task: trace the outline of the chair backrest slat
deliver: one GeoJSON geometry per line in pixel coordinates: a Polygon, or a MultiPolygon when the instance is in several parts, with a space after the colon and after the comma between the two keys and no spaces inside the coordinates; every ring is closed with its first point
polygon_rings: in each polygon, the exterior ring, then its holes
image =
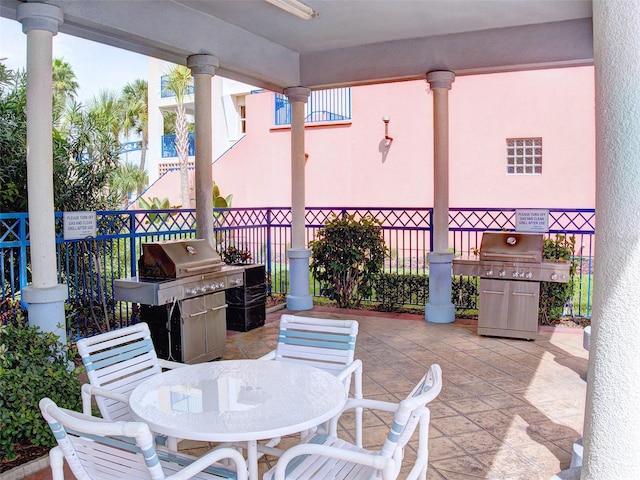
{"type": "Polygon", "coordinates": [[[132,423],[127,426],[123,423],[114,423],[92,417],[87,417],[72,411],[60,408],[48,398],[43,398],[39,404],[43,416],[48,423],[74,475],[80,479],[149,479],[160,480],[165,478],[153,441],[152,435],[148,427],[141,423],[132,423]]]}
{"type": "Polygon", "coordinates": [[[386,439],[381,450],[381,456],[392,457],[404,448],[413,434],[421,416],[429,415],[430,413],[426,405],[438,396],[442,387],[442,372],[439,364],[433,364],[425,375],[414,388],[407,398],[400,403],[386,439]]]}
{"type": "Polygon", "coordinates": [[[163,450],[156,451],[152,433],[146,424],[139,422],[113,422],[58,407],[50,398],[43,398],[39,404],[41,412],[54,434],[58,446],[51,450],[53,478],[64,478],[62,455],[77,480],[163,480],[169,476],[173,478],[191,478],[199,480],[247,480],[247,466],[241,454],[233,448],[219,448],[203,455],[210,457],[203,461],[199,469],[187,476],[181,471],[199,459],[163,450]],[[225,460],[230,461],[228,465],[220,461],[225,460]]]}
{"type": "Polygon", "coordinates": [[[358,323],[354,320],[335,320],[319,319],[289,315],[282,315],[280,322],[280,329],[276,353],[276,360],[305,363],[335,374],[354,361],[356,339],[358,330],[358,323]]]}
{"type": "MultiPolygon", "coordinates": [[[[150,377],[162,371],[150,336],[150,332],[146,323],[141,323],[79,340],[76,345],[85,367],[89,381],[93,386],[107,389],[120,394],[127,395],[140,383],[150,377]]],[[[108,420],[131,420],[132,417],[128,406],[101,396],[97,396],[96,401],[102,417],[108,420]]]]}

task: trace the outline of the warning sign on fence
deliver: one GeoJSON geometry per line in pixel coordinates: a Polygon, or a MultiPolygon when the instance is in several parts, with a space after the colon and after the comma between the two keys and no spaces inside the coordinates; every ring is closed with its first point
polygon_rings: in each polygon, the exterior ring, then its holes
{"type": "Polygon", "coordinates": [[[549,218],[549,210],[545,209],[516,209],[516,231],[521,232],[529,232],[544,233],[548,232],[549,218]]]}
{"type": "Polygon", "coordinates": [[[73,212],[64,212],[63,218],[64,220],[64,240],[74,240],[83,239],[89,236],[95,236],[96,232],[96,215],[95,211],[77,211],[73,212]]]}

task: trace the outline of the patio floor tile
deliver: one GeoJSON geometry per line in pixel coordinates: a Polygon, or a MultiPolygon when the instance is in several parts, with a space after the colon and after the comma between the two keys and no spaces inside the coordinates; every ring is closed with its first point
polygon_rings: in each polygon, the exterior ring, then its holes
{"type": "MultiPolygon", "coordinates": [[[[327,307],[315,307],[312,311],[296,313],[305,316],[357,319],[360,324],[356,352],[364,366],[363,388],[365,397],[393,401],[404,398],[432,363],[439,363],[443,370],[443,389],[439,397],[430,405],[431,415],[428,480],[502,479],[507,480],[545,480],[569,466],[573,444],[582,434],[586,388],[587,353],[582,347],[582,331],[567,328],[543,329],[535,341],[478,336],[473,322],[459,321],[449,324],[426,323],[423,316],[340,310],[327,307]]],[[[247,332],[228,332],[226,359],[256,358],[270,352],[276,345],[278,320],[283,313],[295,313],[282,310],[268,315],[266,326],[247,332]]],[[[364,412],[364,445],[378,449],[386,437],[390,415],[364,412]]],[[[405,478],[415,454],[416,443],[413,439],[408,448],[400,478],[405,478]]],[[[202,443],[184,441],[179,447],[199,455],[211,446],[202,443]]],[[[46,469],[26,478],[30,480],[50,480],[50,471],[46,469]]],[[[260,471],[264,473],[277,459],[268,456],[260,461],[260,471]]],[[[346,415],[340,425],[343,433],[353,425],[353,415],[346,415]]],[[[283,446],[291,445],[298,441],[296,436],[283,439],[283,446]]]]}

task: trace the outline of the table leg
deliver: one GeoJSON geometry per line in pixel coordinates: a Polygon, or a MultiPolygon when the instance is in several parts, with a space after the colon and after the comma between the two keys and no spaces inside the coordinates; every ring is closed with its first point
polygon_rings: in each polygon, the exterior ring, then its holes
{"type": "Polygon", "coordinates": [[[247,453],[248,475],[248,480],[258,480],[258,461],[257,440],[249,440],[247,443],[247,453]]]}

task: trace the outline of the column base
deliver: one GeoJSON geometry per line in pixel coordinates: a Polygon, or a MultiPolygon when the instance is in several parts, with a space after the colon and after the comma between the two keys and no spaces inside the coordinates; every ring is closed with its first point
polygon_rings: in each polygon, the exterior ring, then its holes
{"type": "Polygon", "coordinates": [[[286,298],[287,308],[291,310],[311,310],[313,307],[313,299],[309,291],[309,261],[311,254],[311,249],[290,249],[286,252],[289,263],[290,281],[290,292],[286,298]]]}
{"type": "Polygon", "coordinates": [[[564,470],[550,478],[550,480],[580,480],[581,474],[581,467],[575,467],[567,470],[564,470]]]}
{"type": "Polygon", "coordinates": [[[59,337],[61,343],[67,344],[66,327],[66,320],[64,308],[64,303],[68,297],[68,290],[66,285],[59,284],[53,287],[43,288],[31,286],[27,286],[22,289],[22,300],[28,304],[28,318],[30,326],[38,326],[42,332],[50,332],[59,337]]]}
{"type": "Polygon", "coordinates": [[[453,323],[455,320],[455,308],[452,304],[450,305],[439,305],[427,304],[425,307],[425,321],[432,323],[453,323]]]}
{"type": "Polygon", "coordinates": [[[313,297],[310,295],[301,297],[297,297],[292,295],[287,295],[286,300],[286,305],[287,309],[296,311],[313,310],[313,297]]]}
{"type": "Polygon", "coordinates": [[[453,253],[441,253],[433,252],[428,255],[429,269],[429,302],[425,307],[425,321],[432,323],[451,323],[455,321],[455,308],[451,300],[451,293],[452,289],[451,285],[453,253]]]}

